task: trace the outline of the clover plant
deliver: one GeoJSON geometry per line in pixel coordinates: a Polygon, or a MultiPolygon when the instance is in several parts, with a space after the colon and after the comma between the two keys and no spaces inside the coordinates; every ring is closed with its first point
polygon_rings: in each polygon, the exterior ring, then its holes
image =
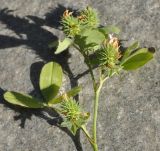
{"type": "MultiPolygon", "coordinates": [[[[82,87],[76,87],[69,91],[63,94],[59,95],[59,90],[62,84],[63,73],[60,65],[54,62],[50,62],[45,65],[42,70],[40,76],[40,88],[43,95],[43,99],[39,100],[31,96],[16,92],[6,92],[4,95],[5,100],[13,104],[23,106],[21,107],[36,108],[41,108],[46,107],[55,109],[62,117],[64,119],[60,126],[66,127],[75,135],[78,129],[80,129],[84,132],[94,151],[98,151],[97,136],[97,127],[98,105],[101,89],[106,80],[114,75],[117,75],[123,70],[129,71],[137,69],[144,65],[148,62],[153,58],[153,50],[152,52],[147,48],[141,48],[138,42],[135,42],[130,46],[122,50],[122,47],[118,38],[118,35],[120,32],[119,28],[112,26],[101,26],[99,20],[97,11],[90,7],[88,7],[83,10],[78,12],[76,16],[73,15],[73,12],[66,10],[63,15],[61,21],[62,29],[65,35],[64,39],[58,41],[58,45],[54,54],[58,54],[64,51],[69,47],[73,47],[79,51],[84,58],[84,62],[88,67],[92,79],[94,96],[93,101],[94,102],[93,115],[91,112],[91,116],[93,116],[93,128],[91,133],[87,131],[86,124],[87,120],[90,116],[90,113],[84,112],[82,107],[80,107],[79,103],[74,98],[80,91],[82,87]],[[95,75],[93,71],[94,67],[98,69],[99,73],[95,75]]],[[[57,42],[53,42],[49,47],[54,47],[57,42]]]]}

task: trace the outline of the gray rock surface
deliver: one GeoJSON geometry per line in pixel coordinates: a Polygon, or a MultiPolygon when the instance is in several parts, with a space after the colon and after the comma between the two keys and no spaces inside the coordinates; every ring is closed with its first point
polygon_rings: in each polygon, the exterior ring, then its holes
{"type": "MultiPolygon", "coordinates": [[[[83,84],[83,90],[80,94],[80,102],[86,110],[92,111],[92,87],[89,75],[85,74],[76,81],[75,76],[86,71],[86,67],[83,63],[83,59],[76,50],[69,49],[70,55],[64,54],[57,57],[53,55],[53,51],[49,50],[47,46],[49,42],[54,40],[63,35],[58,28],[58,12],[64,10],[64,7],[70,7],[74,9],[81,9],[89,5],[98,9],[101,19],[101,24],[113,24],[118,26],[122,29],[121,38],[125,40],[125,45],[129,44],[135,40],[139,40],[142,46],[150,47],[154,46],[157,51],[155,55],[155,59],[141,69],[129,73],[125,72],[121,73],[119,77],[114,77],[107,82],[104,87],[102,92],[99,106],[98,139],[100,151],[160,151],[160,58],[160,0],[83,0],[79,1],[69,0],[13,0],[1,0],[0,3],[0,95],[0,151],[82,151],[92,151],[83,134],[80,135],[80,141],[82,145],[76,140],[79,136],[74,137],[70,135],[66,129],[61,129],[56,125],[57,119],[57,115],[47,110],[28,110],[15,107],[4,102],[2,95],[5,90],[11,90],[29,93],[40,98],[37,84],[38,74],[43,64],[53,59],[57,61],[61,64],[68,74],[65,75],[64,82],[64,89],[67,89],[78,84],[83,84]]],[[[91,127],[91,119],[87,124],[91,127]]]]}

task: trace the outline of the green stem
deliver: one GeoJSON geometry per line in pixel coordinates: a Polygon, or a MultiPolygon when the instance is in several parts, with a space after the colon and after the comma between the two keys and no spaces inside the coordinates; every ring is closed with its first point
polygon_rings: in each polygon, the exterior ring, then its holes
{"type": "Polygon", "coordinates": [[[86,127],[85,126],[81,126],[81,128],[85,134],[89,141],[94,151],[98,151],[98,149],[97,145],[91,137],[86,129],[86,127]]]}
{"type": "Polygon", "coordinates": [[[97,138],[97,121],[98,109],[98,105],[100,92],[104,82],[105,82],[107,78],[103,79],[102,78],[102,73],[100,73],[100,79],[98,88],[97,85],[93,72],[92,67],[90,63],[90,61],[87,54],[80,50],[79,47],[75,46],[77,45],[72,45],[78,50],[79,50],[80,53],[84,56],[87,67],[88,65],[89,70],[92,80],[94,91],[95,96],[94,103],[94,108],[93,123],[93,140],[90,136],[88,132],[85,127],[81,127],[81,128],[86,135],[90,143],[91,144],[94,151],[98,151],[97,138]]]}
{"type": "Polygon", "coordinates": [[[92,146],[94,143],[94,142],[89,133],[84,125],[82,125],[81,128],[85,134],[89,141],[92,146]]]}
{"type": "Polygon", "coordinates": [[[95,93],[94,106],[94,110],[93,125],[93,139],[96,145],[95,146],[94,151],[98,151],[97,142],[97,122],[98,108],[99,97],[101,89],[103,85],[104,81],[100,80],[100,82],[99,86],[96,90],[95,93]]]}
{"type": "Polygon", "coordinates": [[[86,65],[88,66],[91,77],[92,78],[94,91],[95,91],[96,87],[96,82],[92,69],[90,62],[90,61],[87,54],[85,53],[84,52],[84,51],[79,48],[76,44],[73,44],[74,48],[76,48],[83,56],[85,60],[86,65]]]}

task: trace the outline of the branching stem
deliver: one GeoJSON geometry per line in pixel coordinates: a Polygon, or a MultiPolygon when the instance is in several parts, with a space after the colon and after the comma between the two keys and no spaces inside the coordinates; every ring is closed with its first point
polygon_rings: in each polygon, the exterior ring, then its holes
{"type": "Polygon", "coordinates": [[[90,63],[90,61],[88,57],[88,54],[87,54],[82,51],[75,45],[73,45],[84,57],[87,67],[88,65],[89,70],[92,80],[94,92],[94,104],[93,119],[93,140],[86,129],[86,127],[82,126],[81,128],[87,137],[90,143],[91,144],[94,151],[98,151],[97,138],[97,122],[98,108],[99,98],[100,94],[103,84],[107,79],[108,77],[103,78],[103,76],[101,72],[100,71],[100,76],[98,84],[97,81],[96,83],[95,77],[93,73],[92,67],[90,63]]]}

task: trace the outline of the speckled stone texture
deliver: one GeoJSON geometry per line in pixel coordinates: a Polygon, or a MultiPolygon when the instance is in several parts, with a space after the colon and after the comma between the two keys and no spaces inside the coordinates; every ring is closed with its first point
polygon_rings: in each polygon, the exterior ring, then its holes
{"type": "MultiPolygon", "coordinates": [[[[80,0],[82,1],[69,0],[0,0],[0,151],[92,151],[90,146],[83,134],[79,133],[75,138],[65,128],[60,128],[58,124],[60,119],[57,114],[47,110],[31,110],[23,109],[5,103],[2,96],[5,90],[11,90],[23,92],[40,97],[38,83],[39,72],[43,64],[53,59],[60,63],[65,71],[64,84],[63,89],[68,89],[79,84],[83,85],[83,90],[80,94],[79,99],[80,103],[88,111],[92,112],[92,87],[90,77],[86,72],[87,68],[83,63],[83,59],[77,51],[72,49],[67,53],[57,56],[53,55],[53,50],[48,49],[48,43],[58,38],[63,36],[58,27],[59,16],[64,11],[65,7],[69,7],[75,10],[84,8],[88,5],[92,6],[98,10],[101,17],[101,22],[104,26],[113,24],[118,26],[122,30],[120,37],[124,41],[124,45],[130,44],[135,40],[139,40],[142,47],[150,47],[152,46],[156,48],[155,59],[137,71],[121,73],[118,77],[114,77],[107,82],[104,87],[101,96],[99,105],[98,128],[98,142],[100,151],[160,151],[160,58],[160,0],[80,0]]],[[[87,126],[91,126],[92,120],[90,119],[87,126]]]]}

